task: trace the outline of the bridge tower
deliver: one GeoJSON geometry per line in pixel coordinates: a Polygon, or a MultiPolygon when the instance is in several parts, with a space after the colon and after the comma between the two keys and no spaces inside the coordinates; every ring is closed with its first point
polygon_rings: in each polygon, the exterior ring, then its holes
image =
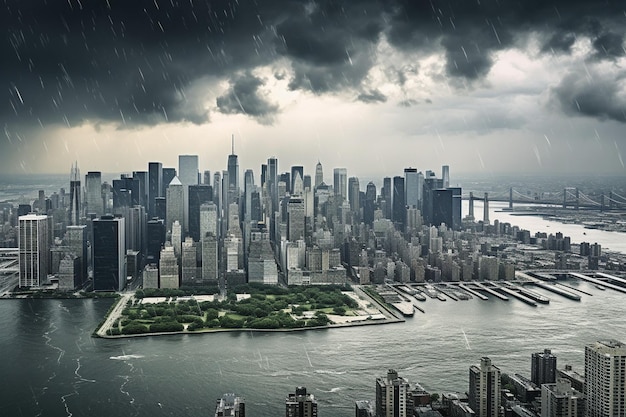
{"type": "Polygon", "coordinates": [[[578,212],[579,208],[579,190],[577,187],[575,190],[575,197],[576,199],[575,208],[578,212]]]}
{"type": "Polygon", "coordinates": [[[602,192],[601,196],[600,211],[603,212],[604,210],[605,198],[605,194],[603,193],[602,192]]]}
{"type": "Polygon", "coordinates": [[[473,222],[474,218],[474,197],[473,192],[470,192],[469,197],[469,211],[468,218],[470,218],[473,222]]]}
{"type": "Polygon", "coordinates": [[[509,192],[509,209],[513,209],[513,189],[514,188],[510,187],[509,192]]]}
{"type": "Polygon", "coordinates": [[[490,223],[489,216],[489,206],[488,193],[485,193],[484,196],[484,203],[483,222],[484,224],[488,224],[490,223]]]}

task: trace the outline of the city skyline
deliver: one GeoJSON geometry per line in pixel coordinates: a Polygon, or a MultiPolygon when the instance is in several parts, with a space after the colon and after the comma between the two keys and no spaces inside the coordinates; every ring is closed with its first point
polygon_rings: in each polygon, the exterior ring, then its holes
{"type": "Polygon", "coordinates": [[[93,171],[112,172],[143,168],[144,161],[159,160],[166,166],[176,166],[175,155],[195,154],[212,169],[225,166],[223,155],[229,154],[234,133],[240,168],[258,168],[270,155],[302,165],[310,173],[318,159],[327,167],[352,166],[350,177],[392,177],[397,167],[455,166],[455,172],[510,173],[514,172],[623,174],[625,145],[623,138],[626,99],[623,6],[617,2],[553,1],[543,2],[434,2],[423,4],[366,1],[325,3],[264,2],[257,6],[248,3],[146,2],[53,3],[8,1],[0,20],[9,32],[3,51],[7,61],[0,72],[6,87],[0,113],[5,135],[0,141],[0,166],[3,173],[65,173],[70,160],[93,171]]]}

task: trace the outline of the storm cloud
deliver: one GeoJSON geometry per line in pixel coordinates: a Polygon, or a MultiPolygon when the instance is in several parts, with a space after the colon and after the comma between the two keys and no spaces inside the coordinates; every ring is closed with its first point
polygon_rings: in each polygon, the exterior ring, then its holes
{"type": "MultiPolygon", "coordinates": [[[[381,103],[386,100],[369,78],[373,68],[383,62],[377,49],[383,39],[399,53],[411,53],[418,57],[439,52],[445,61],[442,76],[463,81],[452,85],[461,86],[486,78],[496,61],[498,52],[510,48],[524,48],[529,36],[538,38],[542,53],[570,54],[577,39],[588,39],[591,45],[587,59],[614,60],[624,56],[625,15],[622,1],[593,2],[578,0],[525,1],[491,0],[472,2],[461,0],[423,2],[403,0],[384,2],[370,0],[293,2],[272,0],[257,2],[250,0],[237,1],[127,0],[82,1],[6,0],[0,18],[0,23],[6,30],[0,70],[6,96],[0,105],[0,120],[10,128],[35,124],[76,126],[85,123],[111,123],[124,127],[180,122],[199,124],[210,122],[212,110],[226,114],[241,113],[267,124],[279,109],[272,97],[259,91],[265,81],[250,74],[265,66],[281,66],[276,72],[288,80],[288,88],[320,95],[357,95],[360,101],[381,103]],[[227,81],[227,91],[216,90],[227,81]]],[[[614,97],[598,95],[592,99],[579,88],[579,92],[593,102],[583,114],[620,120],[614,97]]],[[[391,77],[389,81],[402,87],[413,74],[401,72],[391,77]]],[[[572,77],[584,75],[575,72],[562,83],[579,85],[572,77]]],[[[405,62],[405,67],[418,67],[420,62],[405,62]]]]}

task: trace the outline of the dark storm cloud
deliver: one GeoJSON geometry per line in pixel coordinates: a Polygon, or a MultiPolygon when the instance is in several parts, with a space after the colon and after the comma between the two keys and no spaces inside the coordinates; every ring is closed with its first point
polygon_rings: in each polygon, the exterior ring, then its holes
{"type": "MultiPolygon", "coordinates": [[[[319,94],[355,93],[373,88],[366,85],[368,73],[377,60],[377,44],[384,35],[395,49],[425,53],[444,49],[447,76],[471,81],[486,76],[493,65],[496,52],[517,45],[528,33],[536,34],[546,51],[569,52],[576,37],[591,39],[596,60],[614,59],[624,55],[624,6],[622,1],[554,0],[433,0],[429,1],[397,0],[383,2],[375,0],[313,0],[306,2],[271,0],[258,1],[194,0],[101,0],[83,1],[5,0],[0,11],[0,25],[6,30],[1,52],[3,57],[0,74],[4,83],[5,99],[0,102],[0,123],[9,126],[63,124],[71,126],[86,122],[112,122],[124,126],[183,121],[203,123],[209,120],[208,91],[212,84],[268,64],[285,63],[291,71],[275,73],[288,80],[290,89],[303,89],[319,94]]],[[[258,95],[258,86],[251,98],[258,98],[259,110],[272,101],[258,95]]],[[[411,74],[405,71],[391,79],[402,86],[411,74]]],[[[236,109],[225,102],[230,96],[228,92],[222,99],[220,111],[236,109]]],[[[231,90],[239,85],[234,79],[231,90]]],[[[245,113],[255,117],[254,111],[245,113]]]]}
{"type": "Polygon", "coordinates": [[[378,90],[374,89],[369,91],[361,93],[357,96],[357,100],[366,103],[373,103],[386,102],[388,97],[378,90]]]}
{"type": "Polygon", "coordinates": [[[261,123],[270,125],[279,109],[278,105],[272,103],[259,89],[265,85],[264,80],[249,73],[245,73],[237,76],[233,79],[229,88],[225,94],[217,98],[216,102],[219,111],[225,114],[244,114],[254,118],[261,123]]]}
{"type": "Polygon", "coordinates": [[[565,77],[558,86],[554,87],[551,92],[553,102],[568,114],[595,117],[601,119],[611,119],[619,122],[626,123],[626,71],[616,74],[602,74],[592,70],[588,70],[578,73],[572,72],[565,77]]]}

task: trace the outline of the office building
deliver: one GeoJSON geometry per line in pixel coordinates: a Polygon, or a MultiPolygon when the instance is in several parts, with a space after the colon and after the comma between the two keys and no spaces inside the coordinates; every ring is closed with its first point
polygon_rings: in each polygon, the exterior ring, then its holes
{"type": "Polygon", "coordinates": [[[181,183],[186,186],[198,184],[198,155],[179,155],[179,162],[178,177],[181,183]]]}
{"type": "Polygon", "coordinates": [[[126,253],[125,220],[121,217],[115,217],[111,215],[104,215],[98,219],[94,219],[92,223],[93,227],[93,241],[92,245],[93,255],[93,285],[94,291],[120,291],[124,288],[126,281],[126,253]]]}
{"type": "Polygon", "coordinates": [[[552,354],[550,349],[544,349],[544,352],[536,352],[531,355],[531,381],[540,388],[542,384],[552,384],[556,382],[557,357],[552,354]]]}
{"type": "Polygon", "coordinates": [[[315,178],[314,187],[316,188],[318,187],[324,182],[323,177],[323,169],[322,165],[320,161],[316,164],[315,178]]]}
{"type": "MultiPolygon", "coordinates": [[[[82,286],[87,280],[87,269],[88,264],[87,251],[87,226],[83,225],[78,226],[69,226],[66,228],[65,243],[67,245],[69,252],[77,258],[76,260],[77,264],[75,269],[76,287],[82,286]]],[[[71,262],[75,262],[73,258],[71,262]]]]}
{"type": "Polygon", "coordinates": [[[419,179],[417,169],[408,167],[410,168],[404,168],[405,188],[404,192],[405,196],[405,203],[407,207],[419,208],[418,190],[419,184],[419,179]]]}
{"type": "Polygon", "coordinates": [[[294,395],[290,393],[285,402],[286,406],[286,410],[285,417],[317,417],[317,401],[314,397],[313,394],[307,393],[306,387],[297,387],[294,395]]]}
{"type": "Polygon", "coordinates": [[[501,378],[500,369],[492,364],[490,358],[483,357],[479,366],[472,365],[469,370],[469,405],[475,412],[477,417],[498,417],[500,410],[500,392],[501,378]]]}
{"type": "Polygon", "coordinates": [[[146,171],[133,171],[133,180],[137,181],[138,187],[138,191],[137,196],[138,197],[134,198],[133,205],[140,205],[147,209],[148,207],[148,199],[149,177],[149,173],[146,171]]]}
{"type": "Polygon", "coordinates": [[[155,217],[147,222],[146,262],[148,264],[153,263],[158,264],[160,253],[165,243],[166,236],[166,232],[164,220],[155,217]]]}
{"type": "Polygon", "coordinates": [[[401,232],[404,232],[405,228],[404,227],[406,223],[406,206],[404,198],[405,187],[404,184],[404,178],[400,176],[395,176],[393,179],[392,211],[392,219],[394,223],[401,232]]]}
{"type": "Polygon", "coordinates": [[[409,417],[413,415],[412,410],[412,400],[410,394],[410,386],[408,381],[404,377],[399,377],[397,372],[393,369],[389,369],[386,376],[376,378],[376,400],[375,409],[377,417],[409,417]]]}
{"type": "Polygon", "coordinates": [[[172,246],[166,245],[161,251],[159,263],[159,282],[160,288],[179,288],[179,271],[178,262],[172,246]]]}
{"type": "Polygon", "coordinates": [[[304,239],[305,229],[305,214],[304,199],[297,197],[293,197],[289,199],[287,206],[288,224],[287,231],[288,241],[294,242],[300,239],[304,239]]]}
{"type": "Polygon", "coordinates": [[[292,194],[293,194],[296,178],[298,175],[303,182],[304,180],[304,170],[303,166],[293,166],[292,165],[290,174],[291,180],[290,189],[292,194]]]}
{"type": "Polygon", "coordinates": [[[212,202],[208,202],[210,203],[201,204],[200,209],[200,238],[204,237],[208,233],[209,233],[215,236],[219,236],[218,221],[218,215],[217,206],[212,202]]]}
{"type": "Polygon", "coordinates": [[[449,188],[450,186],[449,166],[447,165],[443,165],[442,168],[442,187],[445,188],[449,188]]]}
{"type": "Polygon", "coordinates": [[[177,175],[176,169],[174,168],[169,168],[165,167],[163,168],[162,169],[162,186],[161,197],[165,197],[166,195],[166,191],[168,187],[171,182],[177,175]]]}
{"type": "Polygon", "coordinates": [[[375,417],[374,410],[372,405],[369,401],[357,400],[359,401],[355,401],[355,417],[375,417]]]}
{"type": "Polygon", "coordinates": [[[156,205],[155,207],[157,197],[164,197],[163,190],[163,168],[161,162],[149,162],[148,167],[148,206],[147,208],[149,217],[151,218],[156,216],[156,205]]]}
{"type": "Polygon", "coordinates": [[[278,210],[278,201],[279,197],[278,192],[278,159],[273,157],[268,159],[267,164],[267,169],[266,180],[268,187],[267,186],[271,200],[271,205],[270,212],[274,212],[278,210]]]}
{"type": "Polygon", "coordinates": [[[170,183],[166,191],[166,227],[168,231],[172,229],[172,224],[177,220],[182,226],[184,219],[184,187],[178,177],[174,177],[170,183]]]}
{"type": "Polygon", "coordinates": [[[348,199],[350,206],[350,210],[353,212],[359,213],[360,209],[360,188],[359,181],[357,177],[350,177],[348,180],[348,199]]]}
{"type": "Polygon", "coordinates": [[[585,346],[585,377],[586,417],[626,417],[626,344],[616,340],[604,340],[585,346]]]}
{"type": "Polygon", "coordinates": [[[87,173],[85,180],[85,196],[86,214],[94,214],[98,217],[104,215],[104,208],[102,196],[102,186],[101,173],[99,172],[91,171],[87,173]]]}
{"type": "Polygon", "coordinates": [[[232,393],[227,393],[229,394],[224,394],[221,398],[217,400],[216,408],[215,413],[215,417],[224,417],[228,416],[233,417],[245,417],[245,402],[243,398],[239,397],[232,393]]]}
{"type": "Polygon", "coordinates": [[[347,193],[347,168],[334,168],[333,173],[333,181],[334,195],[339,198],[338,202],[347,201],[348,196],[347,193]]]}
{"type": "Polygon", "coordinates": [[[389,177],[383,177],[383,186],[381,190],[381,196],[385,203],[385,208],[383,214],[386,219],[392,219],[392,194],[393,190],[392,183],[392,179],[389,177]]]}
{"type": "Polygon", "coordinates": [[[541,385],[541,417],[579,417],[583,416],[584,406],[584,400],[582,394],[572,389],[571,383],[568,379],[560,378],[554,383],[548,383],[541,385]]]}
{"type": "Polygon", "coordinates": [[[82,206],[81,189],[80,172],[77,163],[72,165],[70,177],[70,190],[69,219],[69,225],[80,225],[80,222],[82,214],[82,206]]]}
{"type": "Polygon", "coordinates": [[[50,245],[48,216],[44,215],[30,214],[18,217],[19,226],[18,235],[19,259],[19,287],[37,287],[45,283],[50,269],[50,245]]]}
{"type": "Polygon", "coordinates": [[[201,276],[204,283],[214,284],[218,282],[219,273],[218,252],[218,242],[214,234],[208,233],[202,237],[201,243],[202,247],[201,251],[202,263],[201,276]]]}
{"type": "Polygon", "coordinates": [[[182,243],[181,256],[181,286],[188,286],[200,283],[201,279],[201,271],[197,267],[197,253],[196,244],[191,237],[187,237],[182,243]]]}
{"type": "Polygon", "coordinates": [[[201,229],[200,225],[201,221],[201,206],[212,201],[213,198],[212,193],[212,187],[208,185],[199,184],[189,186],[188,200],[189,214],[189,220],[188,233],[196,242],[200,241],[201,233],[201,229]]]}

